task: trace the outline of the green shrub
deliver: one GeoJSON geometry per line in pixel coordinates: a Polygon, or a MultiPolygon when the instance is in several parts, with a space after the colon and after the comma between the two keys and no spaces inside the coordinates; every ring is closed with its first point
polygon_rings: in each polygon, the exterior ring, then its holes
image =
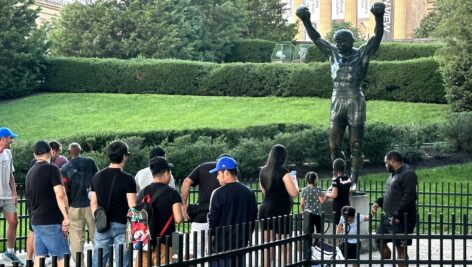
{"type": "Polygon", "coordinates": [[[201,136],[195,139],[190,135],[185,135],[177,138],[172,142],[166,140],[161,143],[161,146],[165,149],[168,160],[174,164],[175,168],[172,170],[175,178],[185,178],[195,167],[204,162],[215,161],[217,157],[228,150],[224,138],[221,137],[213,138],[206,136],[201,136]]]}
{"type": "Polygon", "coordinates": [[[452,145],[455,150],[463,152],[472,152],[472,112],[462,112],[460,113],[455,113],[450,115],[447,123],[442,127],[442,132],[446,138],[448,142],[452,145]]]}
{"type": "Polygon", "coordinates": [[[217,67],[218,64],[177,60],[162,60],[140,59],[129,60],[109,59],[63,58],[49,58],[46,78],[42,88],[47,91],[86,92],[129,93],[158,93],[188,95],[198,95],[201,88],[201,82],[211,69],[217,67]]]}
{"type": "Polygon", "coordinates": [[[438,71],[438,62],[432,58],[422,58],[413,60],[382,62],[377,61],[371,62],[366,79],[367,87],[364,91],[367,99],[381,99],[391,101],[420,102],[427,103],[445,103],[445,92],[443,87],[441,75],[438,71]]]}
{"type": "MultiPolygon", "coordinates": [[[[208,129],[173,131],[157,131],[140,133],[132,132],[119,134],[113,133],[108,134],[102,133],[90,136],[78,136],[59,140],[65,147],[71,142],[79,142],[85,151],[83,155],[93,158],[101,169],[109,164],[105,150],[108,143],[117,139],[124,141],[129,144],[131,155],[125,167],[125,171],[133,175],[139,170],[148,165],[148,153],[151,147],[159,144],[166,150],[169,161],[176,165],[173,171],[175,179],[181,179],[186,177],[192,169],[202,162],[213,161],[222,153],[229,153],[238,160],[242,174],[244,178],[256,177],[260,168],[265,162],[271,147],[275,144],[280,143],[286,146],[289,154],[288,163],[296,168],[311,169],[329,169],[331,165],[328,136],[328,129],[305,125],[295,125],[278,124],[272,125],[252,127],[241,129],[208,129]]],[[[472,114],[464,114],[459,117],[451,117],[451,123],[443,125],[432,125],[425,127],[397,127],[376,123],[368,124],[365,131],[364,150],[364,155],[373,164],[383,163],[385,153],[394,148],[400,150],[409,161],[421,159],[423,155],[421,144],[444,141],[442,133],[446,132],[449,139],[462,151],[472,151],[472,141],[469,135],[471,129],[472,114]]],[[[15,176],[18,182],[23,182],[32,157],[32,143],[24,142],[17,142],[13,146],[15,165],[15,176]]],[[[344,147],[348,155],[348,148],[344,147]]]]}
{"type": "MultiPolygon", "coordinates": [[[[420,58],[427,57],[431,57],[435,55],[437,49],[442,47],[443,45],[439,43],[413,43],[391,42],[382,42],[379,49],[371,58],[371,60],[386,61],[400,61],[420,58]]],[[[326,62],[327,58],[323,56],[317,47],[314,45],[310,46],[307,53],[305,62],[326,62]]],[[[358,47],[364,43],[362,42],[356,42],[353,46],[358,47]]]]}
{"type": "MultiPolygon", "coordinates": [[[[133,60],[66,58],[49,58],[49,66],[43,89],[49,91],[84,92],[154,93],[188,95],[245,96],[313,96],[325,98],[331,97],[332,83],[328,63],[292,64],[244,63],[218,64],[175,60],[133,60]]],[[[375,61],[371,63],[364,85],[364,93],[368,99],[436,103],[445,103],[445,95],[440,75],[437,71],[438,64],[432,57],[413,60],[403,61],[375,61]]]]}
{"type": "Polygon", "coordinates": [[[243,40],[236,41],[234,45],[231,50],[231,53],[225,58],[225,62],[245,62],[262,63],[271,61],[271,54],[274,48],[276,43],[272,41],[263,40],[259,39],[241,39],[243,40]]]}

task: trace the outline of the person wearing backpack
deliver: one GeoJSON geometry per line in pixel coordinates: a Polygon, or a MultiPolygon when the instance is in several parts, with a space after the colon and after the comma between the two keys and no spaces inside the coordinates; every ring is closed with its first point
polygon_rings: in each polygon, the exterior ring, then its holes
{"type": "MultiPolygon", "coordinates": [[[[85,226],[87,225],[90,240],[94,241],[94,236],[95,226],[88,196],[88,190],[90,187],[92,177],[99,171],[97,165],[93,159],[86,157],[82,157],[82,149],[79,143],[73,142],[68,147],[68,151],[71,159],[69,162],[62,166],[61,171],[62,177],[68,197],[70,207],[69,211],[70,223],[69,235],[70,234],[71,255],[77,266],[78,259],[76,259],[77,252],[83,252],[85,241],[85,226]]],[[[83,266],[85,262],[82,259],[80,260],[83,266]]]]}
{"type": "MultiPolygon", "coordinates": [[[[155,157],[150,160],[150,169],[153,176],[153,181],[139,192],[137,203],[150,202],[151,207],[148,213],[149,219],[149,228],[151,236],[152,252],[152,262],[151,266],[157,265],[157,249],[160,249],[160,263],[164,265],[167,251],[165,243],[166,237],[175,232],[175,224],[181,224],[184,219],[182,211],[182,200],[178,191],[170,187],[169,183],[171,179],[171,169],[173,165],[167,162],[165,158],[161,157],[155,157]],[[160,241],[158,245],[157,240],[160,236],[160,241]]],[[[148,266],[148,258],[144,252],[142,259],[142,266],[148,266]]],[[[171,258],[172,252],[171,247],[169,247],[169,259],[171,258]]],[[[135,266],[139,263],[136,257],[135,266]]],[[[169,239],[169,246],[171,243],[169,239]]]]}

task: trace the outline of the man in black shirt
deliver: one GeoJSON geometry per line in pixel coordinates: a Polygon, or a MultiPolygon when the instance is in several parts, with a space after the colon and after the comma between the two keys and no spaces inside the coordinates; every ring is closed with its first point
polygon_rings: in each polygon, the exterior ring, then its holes
{"type": "MultiPolygon", "coordinates": [[[[182,206],[182,202],[181,197],[177,190],[169,186],[172,176],[171,171],[172,165],[167,162],[165,158],[161,157],[153,157],[150,161],[150,169],[153,176],[153,182],[140,191],[138,198],[138,203],[148,197],[152,199],[153,195],[157,193],[157,198],[152,205],[152,217],[149,221],[150,230],[153,250],[152,255],[152,262],[151,266],[157,266],[157,249],[160,248],[160,264],[165,264],[166,252],[165,241],[165,237],[171,235],[175,230],[175,223],[179,224],[183,221],[182,206]],[[161,236],[161,244],[157,244],[156,239],[161,236]]],[[[148,266],[148,261],[147,256],[143,256],[142,266],[148,266]]],[[[172,250],[170,249],[169,254],[172,255],[172,250]]],[[[138,262],[136,259],[136,265],[138,262]]]]}
{"type": "MultiPolygon", "coordinates": [[[[85,240],[85,226],[87,225],[89,232],[89,236],[92,241],[94,240],[95,225],[93,220],[93,216],[90,207],[90,201],[88,197],[88,190],[90,187],[92,177],[98,172],[98,168],[94,160],[90,158],[81,156],[82,149],[79,143],[71,143],[68,148],[69,154],[71,158],[69,162],[62,166],[61,172],[68,196],[70,207],[69,214],[71,222],[69,231],[72,256],[75,262],[77,263],[76,254],[83,251],[85,240]]],[[[81,260],[82,265],[85,262],[81,260]]]]}
{"type": "Polygon", "coordinates": [[[129,208],[134,207],[136,203],[136,184],[133,176],[123,171],[123,169],[130,154],[129,149],[127,144],[121,141],[112,141],[107,148],[107,154],[111,163],[108,167],[98,172],[92,179],[90,194],[90,205],[93,214],[99,206],[106,210],[108,229],[104,232],[100,233],[95,230],[94,240],[93,267],[98,267],[98,249],[103,248],[102,266],[106,266],[109,255],[109,246],[114,245],[114,255],[119,255],[119,244],[124,244],[124,267],[128,267],[128,252],[126,246],[126,238],[125,233],[127,220],[126,216],[129,208]]]}
{"type": "MultiPolygon", "coordinates": [[[[250,235],[253,229],[248,223],[256,221],[257,215],[257,204],[255,195],[253,191],[245,185],[239,182],[237,174],[238,172],[237,162],[231,157],[221,157],[218,161],[215,168],[210,171],[210,173],[217,173],[217,179],[221,186],[217,189],[213,191],[210,202],[210,210],[208,214],[208,219],[210,231],[213,238],[212,245],[212,252],[220,252],[232,249],[245,247],[248,243],[250,235]],[[227,232],[223,233],[222,226],[232,226],[227,232]],[[242,224],[246,224],[244,229],[242,224]],[[228,240],[232,240],[231,245],[228,240]],[[244,233],[243,229],[247,230],[244,233]]],[[[210,263],[211,266],[243,266],[243,261],[244,255],[239,255],[231,257],[220,259],[210,263]]]]}
{"type": "MultiPolygon", "coordinates": [[[[386,214],[381,218],[377,233],[381,234],[396,233],[400,234],[407,233],[413,233],[416,222],[416,217],[417,185],[418,179],[416,173],[408,165],[404,164],[400,153],[396,151],[391,151],[386,154],[385,159],[386,167],[390,175],[386,183],[384,196],[376,200],[371,209],[374,215],[380,206],[386,214]],[[405,213],[407,221],[405,223],[405,213]]],[[[391,258],[391,251],[386,244],[391,241],[396,246],[398,258],[403,259],[408,258],[407,253],[407,246],[412,245],[412,239],[407,239],[406,245],[404,239],[390,240],[385,240],[377,239],[376,244],[380,253],[382,253],[385,259],[391,258]]],[[[405,266],[400,263],[399,266],[405,266]]]]}
{"type": "Polygon", "coordinates": [[[46,141],[38,141],[34,147],[34,154],[37,161],[28,172],[26,178],[26,195],[31,213],[31,222],[35,235],[35,251],[36,255],[34,263],[34,267],[39,267],[39,260],[49,255],[58,257],[57,266],[60,267],[64,266],[64,254],[70,253],[67,238],[69,226],[68,207],[68,203],[65,190],[62,181],[59,168],[49,163],[51,159],[51,147],[46,141]]]}
{"type": "Polygon", "coordinates": [[[220,186],[218,182],[216,173],[209,173],[209,171],[216,167],[216,162],[206,162],[197,166],[188,176],[183,182],[181,189],[182,203],[185,217],[190,220],[189,216],[187,214],[189,211],[188,199],[190,191],[190,186],[194,187],[198,187],[198,196],[197,205],[193,204],[190,206],[190,210],[197,207],[199,208],[192,216],[191,221],[190,250],[191,257],[195,249],[193,247],[194,242],[193,239],[194,237],[193,232],[198,232],[197,236],[196,249],[197,255],[201,255],[202,249],[206,246],[201,244],[200,231],[208,231],[209,227],[208,226],[207,217],[210,198],[213,191],[220,186]]]}

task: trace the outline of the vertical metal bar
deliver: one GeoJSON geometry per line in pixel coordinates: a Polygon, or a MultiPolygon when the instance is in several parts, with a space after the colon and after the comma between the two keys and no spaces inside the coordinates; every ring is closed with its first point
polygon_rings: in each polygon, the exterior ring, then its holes
{"type": "Polygon", "coordinates": [[[109,266],[113,266],[114,262],[115,255],[114,254],[114,248],[112,244],[110,247],[109,245],[108,251],[109,249],[109,254],[108,258],[109,266]]]}
{"type": "Polygon", "coordinates": [[[184,248],[183,239],[183,235],[179,233],[173,233],[172,236],[172,263],[181,263],[183,260],[183,246],[184,248]]]}
{"type": "Polygon", "coordinates": [[[161,250],[162,239],[161,237],[157,237],[156,244],[156,259],[157,263],[156,261],[157,266],[161,266],[161,259],[162,255],[161,250]]]}
{"type": "MultiPolygon", "coordinates": [[[[104,267],[103,258],[103,248],[98,248],[98,257],[97,255],[98,263],[98,267],[104,267]]],[[[43,265],[42,267],[44,267],[43,265]]]]}
{"type": "MultiPolygon", "coordinates": [[[[120,244],[118,248],[118,264],[117,266],[119,267],[123,267],[124,265],[124,245],[122,244],[120,244]]],[[[132,248],[132,244],[129,244],[129,247],[130,249],[127,251],[131,252],[131,256],[129,256],[128,260],[131,260],[131,264],[127,265],[130,267],[132,267],[132,254],[133,250],[131,248],[132,248]]]]}
{"type": "Polygon", "coordinates": [[[143,266],[146,267],[150,267],[154,265],[153,262],[152,257],[154,246],[153,247],[152,242],[149,242],[148,244],[148,248],[146,252],[146,255],[145,255],[147,259],[147,266],[143,266]]]}
{"type": "Polygon", "coordinates": [[[87,251],[87,267],[92,267],[92,250],[90,249],[88,250],[87,251]]]}
{"type": "Polygon", "coordinates": [[[451,259],[453,263],[455,259],[455,240],[456,230],[455,232],[456,224],[456,217],[454,213],[451,216],[452,223],[451,244],[452,257],[451,259]]]}
{"type": "Polygon", "coordinates": [[[82,252],[78,251],[76,253],[76,263],[75,263],[77,267],[81,267],[82,265],[82,252]]]}
{"type": "Polygon", "coordinates": [[[432,232],[431,227],[432,227],[431,220],[431,214],[432,213],[428,212],[428,246],[428,266],[431,266],[432,253],[431,249],[432,247],[431,242],[432,244],[432,235],[431,237],[432,232]]]}
{"type": "Polygon", "coordinates": [[[464,267],[466,267],[467,264],[465,262],[467,258],[466,256],[467,254],[467,237],[466,239],[468,232],[468,214],[464,214],[463,217],[463,237],[463,253],[464,267]]]}
{"type": "MultiPolygon", "coordinates": [[[[41,267],[45,267],[45,260],[46,258],[45,257],[41,257],[39,260],[39,266],[41,267]]],[[[100,267],[100,265],[98,266],[100,267]]]]}
{"type": "Polygon", "coordinates": [[[166,236],[165,237],[165,263],[167,266],[170,262],[170,248],[169,250],[171,240],[170,239],[168,235],[166,236]]]}
{"type": "Polygon", "coordinates": [[[441,252],[445,251],[443,249],[443,238],[444,232],[443,230],[444,226],[444,222],[443,213],[440,213],[440,218],[439,227],[440,225],[439,232],[439,243],[440,241],[439,247],[439,251],[441,251],[440,256],[440,260],[442,263],[443,259],[443,253],[441,252]]]}
{"type": "MultiPolygon", "coordinates": [[[[420,231],[419,227],[420,226],[416,227],[416,259],[419,260],[420,260],[420,231]]],[[[416,217],[416,221],[418,225],[419,219],[419,215],[417,212],[416,217]]],[[[417,267],[419,267],[419,262],[416,263],[417,267]]]]}
{"type": "MultiPolygon", "coordinates": [[[[138,244],[137,261],[137,266],[139,267],[143,267],[143,242],[141,241],[140,240],[138,244]]],[[[132,248],[133,247],[129,248],[132,249],[132,248]]]]}

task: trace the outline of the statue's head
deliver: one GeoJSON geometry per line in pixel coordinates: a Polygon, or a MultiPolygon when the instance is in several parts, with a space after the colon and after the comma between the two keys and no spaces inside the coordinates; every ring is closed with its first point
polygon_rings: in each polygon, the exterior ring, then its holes
{"type": "Polygon", "coordinates": [[[345,53],[351,50],[353,46],[354,40],[354,36],[353,34],[350,30],[346,29],[342,29],[337,31],[334,33],[334,39],[336,43],[336,45],[340,53],[345,53]]]}

